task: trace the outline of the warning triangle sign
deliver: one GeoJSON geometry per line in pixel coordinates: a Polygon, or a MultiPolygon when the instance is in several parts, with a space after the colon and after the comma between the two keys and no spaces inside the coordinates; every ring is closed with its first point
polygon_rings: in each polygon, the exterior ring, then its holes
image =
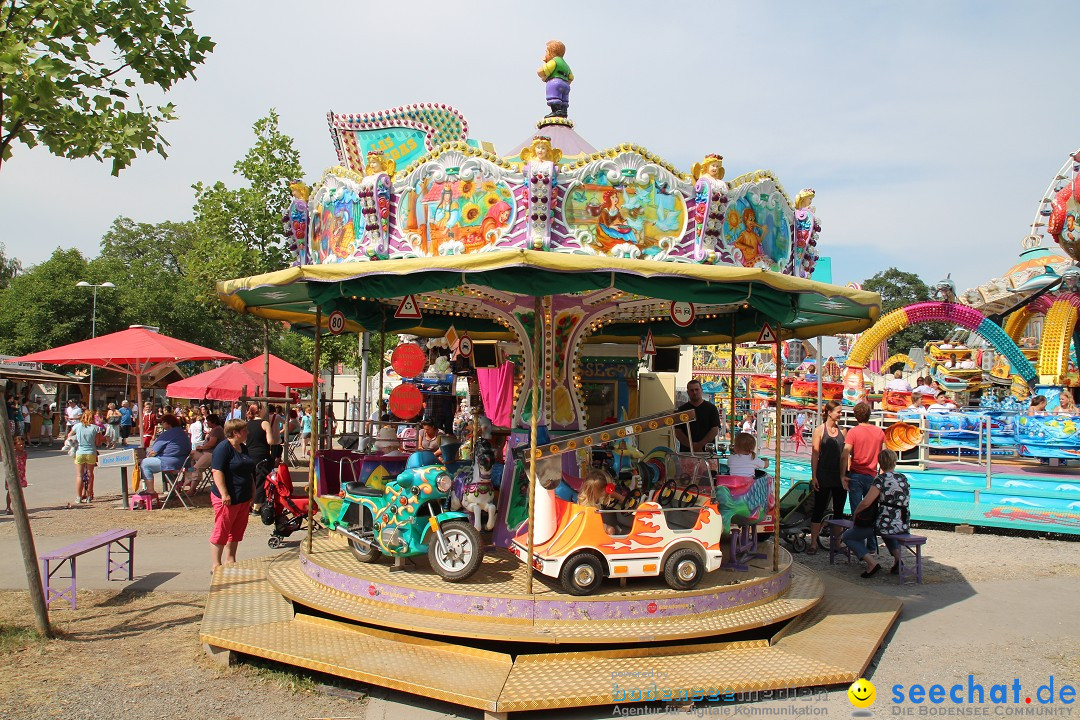
{"type": "Polygon", "coordinates": [[[777,338],[770,324],[765,323],[760,332],[757,341],[758,344],[774,344],[777,342],[777,338]]]}
{"type": "Polygon", "coordinates": [[[411,294],[404,297],[398,307],[394,315],[395,319],[421,319],[420,307],[415,296],[411,294]]]}
{"type": "Polygon", "coordinates": [[[650,329],[642,340],[641,347],[641,351],[643,355],[656,355],[656,350],[653,335],[650,329]]]}

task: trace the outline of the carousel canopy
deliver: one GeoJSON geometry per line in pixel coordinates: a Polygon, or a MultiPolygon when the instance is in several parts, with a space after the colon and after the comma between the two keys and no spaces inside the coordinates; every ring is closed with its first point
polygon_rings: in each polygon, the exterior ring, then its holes
{"type": "Polygon", "coordinates": [[[873,324],[880,312],[880,297],[875,293],[830,285],[762,269],[717,265],[644,261],[614,257],[573,255],[527,250],[507,250],[454,256],[406,258],[385,262],[360,262],[303,266],[258,276],[217,283],[219,298],[238,311],[311,328],[316,308],[321,306],[325,325],[327,314],[338,309],[348,318],[348,329],[440,336],[452,325],[478,339],[517,339],[498,319],[498,309],[516,306],[524,296],[574,295],[575,302],[596,309],[609,306],[590,339],[597,342],[638,342],[648,325],[658,345],[699,344],[756,340],[766,321],[788,338],[860,332],[873,324]],[[670,302],[693,302],[697,319],[688,327],[677,326],[670,316],[670,302]],[[397,308],[408,293],[416,296],[422,316],[419,320],[394,318],[397,308]]]}

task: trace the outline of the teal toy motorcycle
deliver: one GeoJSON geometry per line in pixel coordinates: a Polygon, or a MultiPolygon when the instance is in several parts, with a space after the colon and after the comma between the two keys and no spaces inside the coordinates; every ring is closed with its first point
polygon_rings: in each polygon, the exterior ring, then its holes
{"type": "Polygon", "coordinates": [[[396,559],[427,554],[432,569],[445,580],[454,582],[466,579],[480,567],[483,557],[481,538],[465,512],[445,511],[453,480],[430,452],[416,452],[409,458],[406,469],[381,490],[353,482],[343,484],[342,496],[322,496],[317,498],[327,528],[345,536],[355,557],[363,563],[375,562],[382,554],[396,559]]]}

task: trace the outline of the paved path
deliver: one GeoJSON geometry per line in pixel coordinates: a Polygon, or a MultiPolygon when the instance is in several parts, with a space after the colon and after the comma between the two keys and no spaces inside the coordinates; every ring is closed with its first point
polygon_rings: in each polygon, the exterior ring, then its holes
{"type": "MultiPolygon", "coordinates": [[[[177,535],[154,535],[140,533],[136,540],[135,582],[131,586],[137,589],[188,592],[208,592],[210,583],[209,529],[204,511],[189,533],[180,528],[177,535]]],[[[24,490],[28,509],[61,508],[74,501],[74,472],[72,458],[57,450],[29,450],[27,475],[30,485],[24,490]]],[[[0,590],[26,589],[26,578],[14,528],[0,535],[0,590]]],[[[58,533],[55,529],[63,524],[51,522],[48,534],[33,527],[37,554],[84,539],[91,533],[79,532],[79,509],[67,511],[61,509],[56,512],[71,515],[70,528],[58,533]]],[[[124,583],[104,579],[105,554],[103,549],[79,558],[79,589],[117,589],[124,588],[124,583]]],[[[240,558],[274,553],[265,543],[271,531],[254,516],[239,550],[240,558]]],[[[98,496],[119,494],[120,469],[102,469],[95,476],[95,490],[98,496]]],[[[132,511],[121,508],[119,501],[106,504],[107,511],[116,515],[113,527],[122,528],[132,511]]],[[[301,534],[297,533],[287,543],[285,548],[294,547],[301,534]]],[[[10,516],[0,516],[0,527],[12,522],[10,516]]],[[[56,519],[64,516],[51,513],[56,519]]]]}

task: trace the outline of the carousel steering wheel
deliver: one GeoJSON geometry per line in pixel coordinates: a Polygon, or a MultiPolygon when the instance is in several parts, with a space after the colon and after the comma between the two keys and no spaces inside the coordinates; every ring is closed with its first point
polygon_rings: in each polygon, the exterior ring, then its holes
{"type": "Polygon", "coordinates": [[[631,510],[636,509],[640,502],[642,494],[640,489],[636,489],[626,493],[621,508],[623,510],[631,510]]]}
{"type": "Polygon", "coordinates": [[[697,499],[700,489],[697,484],[691,484],[684,489],[677,502],[679,508],[687,508],[693,506],[697,499]]]}
{"type": "Polygon", "coordinates": [[[670,507],[675,500],[677,490],[674,478],[666,481],[657,493],[655,500],[661,507],[670,507]]]}

